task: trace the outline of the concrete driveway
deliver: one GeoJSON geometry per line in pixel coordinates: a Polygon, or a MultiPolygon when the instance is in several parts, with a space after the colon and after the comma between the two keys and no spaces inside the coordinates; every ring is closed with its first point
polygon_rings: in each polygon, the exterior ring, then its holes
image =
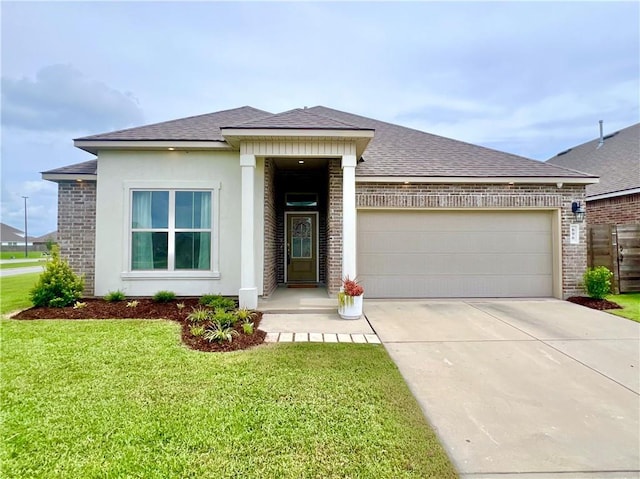
{"type": "Polygon", "coordinates": [[[364,304],[366,317],[392,357],[441,439],[462,477],[485,478],[640,478],[640,324],[559,300],[368,301],[364,304]]]}

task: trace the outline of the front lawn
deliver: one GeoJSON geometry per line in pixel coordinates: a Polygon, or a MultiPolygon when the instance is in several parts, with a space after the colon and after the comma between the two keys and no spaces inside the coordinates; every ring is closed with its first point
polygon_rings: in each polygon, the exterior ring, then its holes
{"type": "Polygon", "coordinates": [[[607,296],[607,300],[614,302],[622,307],[623,309],[608,310],[607,312],[630,319],[635,321],[640,322],[640,293],[624,293],[626,294],[611,295],[607,296]]]}
{"type": "Polygon", "coordinates": [[[0,314],[4,314],[18,310],[27,308],[32,306],[29,296],[29,291],[32,289],[41,273],[31,273],[29,274],[22,274],[14,276],[0,277],[0,314]]]}
{"type": "MultiPolygon", "coordinates": [[[[25,258],[25,254],[23,249],[23,251],[0,251],[0,259],[21,259],[25,258]]],[[[37,258],[41,258],[44,256],[43,252],[35,251],[29,251],[27,257],[32,259],[37,258]]]]}
{"type": "Polygon", "coordinates": [[[274,344],[238,353],[217,354],[197,352],[180,345],[179,324],[158,320],[82,320],[30,321],[2,320],[1,409],[0,475],[4,478],[131,477],[157,478],[180,477],[217,478],[351,478],[456,477],[454,470],[393,363],[381,346],[348,344],[274,344]]]}

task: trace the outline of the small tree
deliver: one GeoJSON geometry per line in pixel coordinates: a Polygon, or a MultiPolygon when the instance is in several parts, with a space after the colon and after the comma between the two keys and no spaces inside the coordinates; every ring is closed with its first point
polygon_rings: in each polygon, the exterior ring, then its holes
{"type": "Polygon", "coordinates": [[[34,306],[44,307],[48,306],[55,307],[61,307],[68,306],[75,303],[81,297],[84,286],[84,280],[73,272],[68,263],[60,258],[59,247],[55,244],[51,249],[52,255],[52,259],[48,261],[34,288],[30,292],[30,297],[34,306]]]}
{"type": "Polygon", "coordinates": [[[595,299],[604,299],[606,295],[610,293],[611,289],[611,281],[613,274],[609,269],[603,266],[598,266],[600,267],[590,268],[585,272],[583,277],[584,287],[588,296],[595,299]]]}

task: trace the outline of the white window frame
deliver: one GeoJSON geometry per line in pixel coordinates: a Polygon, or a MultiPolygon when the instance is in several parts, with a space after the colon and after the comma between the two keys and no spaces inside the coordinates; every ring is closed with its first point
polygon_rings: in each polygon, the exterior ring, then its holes
{"type": "MultiPolygon", "coordinates": [[[[164,279],[221,279],[219,250],[220,238],[219,218],[220,182],[174,182],[170,183],[151,181],[137,181],[135,182],[126,182],[124,186],[124,217],[127,222],[124,232],[124,249],[127,253],[123,259],[121,278],[129,280],[164,279]],[[169,198],[168,239],[168,270],[133,270],[131,266],[132,256],[132,215],[133,191],[169,191],[169,198]],[[210,231],[206,229],[187,229],[175,227],[175,194],[179,191],[199,191],[211,193],[211,237],[210,270],[175,270],[175,233],[183,231],[210,231]]],[[[166,230],[151,228],[150,230],[166,230]]]]}

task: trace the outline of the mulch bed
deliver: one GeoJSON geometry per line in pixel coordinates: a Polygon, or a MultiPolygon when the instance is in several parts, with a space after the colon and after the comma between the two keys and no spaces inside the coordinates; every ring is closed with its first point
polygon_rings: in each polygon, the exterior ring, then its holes
{"type": "Polygon", "coordinates": [[[587,297],[578,296],[574,296],[567,299],[567,301],[581,305],[593,309],[600,310],[619,309],[623,309],[619,305],[613,302],[603,299],[595,299],[587,297]]]}
{"type": "Polygon", "coordinates": [[[191,323],[186,318],[192,310],[200,306],[197,298],[179,298],[167,303],[157,303],[148,298],[128,298],[124,301],[110,302],[97,298],[88,298],[81,301],[87,305],[81,308],[75,309],[71,306],[62,308],[40,307],[34,307],[16,314],[11,318],[23,320],[48,319],[162,319],[177,321],[181,326],[181,336],[183,343],[192,349],[210,352],[225,352],[246,349],[263,343],[267,333],[258,329],[262,316],[262,312],[256,312],[256,317],[252,321],[254,325],[254,332],[250,335],[244,334],[241,323],[234,328],[238,333],[231,342],[211,342],[201,337],[194,337],[190,332],[191,323]],[[134,307],[127,307],[127,303],[134,300],[139,303],[134,307]],[[183,308],[177,307],[180,303],[184,304],[183,308]]]}

